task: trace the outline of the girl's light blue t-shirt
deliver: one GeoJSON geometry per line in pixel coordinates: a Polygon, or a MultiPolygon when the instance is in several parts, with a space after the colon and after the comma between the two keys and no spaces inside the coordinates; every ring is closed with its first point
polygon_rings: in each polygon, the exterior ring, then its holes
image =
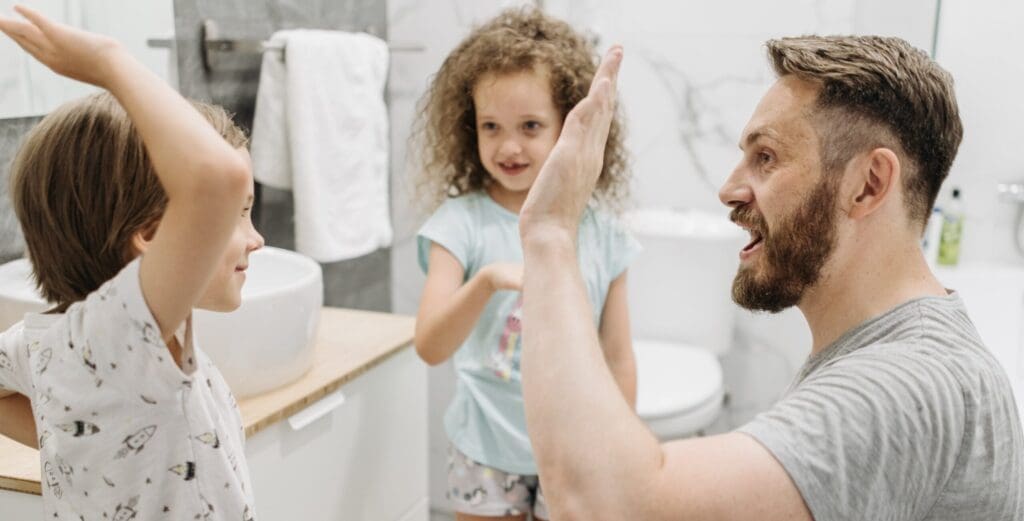
{"type": "MultiPolygon", "coordinates": [[[[531,475],[537,472],[526,427],[520,376],[521,338],[521,293],[513,291],[499,291],[492,296],[471,333],[455,354],[453,360],[457,380],[454,398],[445,415],[444,422],[447,434],[453,446],[473,460],[506,472],[531,475]]],[[[464,267],[464,282],[474,276],[485,265],[501,262],[522,262],[523,254],[518,229],[518,215],[500,206],[482,191],[447,200],[423,225],[417,236],[419,264],[427,272],[430,244],[435,242],[450,252],[464,267]]],[[[578,241],[578,255],[592,310],[595,326],[599,324],[609,286],[613,280],[623,273],[640,249],[639,244],[614,217],[589,208],[581,219],[578,241]]]]}

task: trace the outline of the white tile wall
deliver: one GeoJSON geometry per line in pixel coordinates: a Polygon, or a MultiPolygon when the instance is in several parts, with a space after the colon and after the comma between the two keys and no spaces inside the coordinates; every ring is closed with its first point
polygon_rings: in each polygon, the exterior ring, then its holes
{"type": "MultiPolygon", "coordinates": [[[[58,21],[116,37],[138,59],[163,78],[168,78],[168,50],[147,49],[146,39],[152,37],[170,37],[174,31],[172,0],[153,0],[145,2],[130,0],[37,0],[29,3],[18,0],[0,0],[0,12],[13,16],[13,5],[25,3],[58,21]]],[[[45,114],[64,101],[95,91],[93,87],[60,77],[30,57],[8,38],[4,37],[0,39],[0,118],[19,117],[45,114]]]]}
{"type": "Polygon", "coordinates": [[[1024,181],[1024,156],[1019,152],[1024,134],[1024,99],[1020,94],[1024,79],[1024,3],[1012,0],[943,0],[936,59],[954,75],[958,99],[965,128],[964,139],[946,187],[962,187],[966,217],[961,254],[964,261],[993,262],[1023,265],[1024,259],[1015,248],[1012,240],[1017,208],[996,198],[996,182],[1007,180],[1024,181]]]}

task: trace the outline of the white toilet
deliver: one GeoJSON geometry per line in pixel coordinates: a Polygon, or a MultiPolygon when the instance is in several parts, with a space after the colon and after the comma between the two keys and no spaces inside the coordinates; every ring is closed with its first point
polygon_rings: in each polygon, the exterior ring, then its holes
{"type": "Polygon", "coordinates": [[[730,347],[737,308],[731,299],[731,284],[738,266],[738,254],[748,237],[723,214],[714,214],[693,210],[644,209],[628,213],[625,221],[644,249],[629,268],[629,305],[638,372],[638,414],[661,440],[669,440],[700,434],[715,422],[722,410],[724,397],[723,376],[719,357],[730,347]]]}

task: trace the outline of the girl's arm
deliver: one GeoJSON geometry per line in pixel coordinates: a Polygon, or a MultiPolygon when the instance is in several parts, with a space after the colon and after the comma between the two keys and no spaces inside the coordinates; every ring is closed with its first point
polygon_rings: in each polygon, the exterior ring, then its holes
{"type": "Polygon", "coordinates": [[[34,418],[29,400],[26,396],[19,394],[13,394],[0,399],[0,433],[24,445],[34,448],[38,448],[37,437],[34,418]]]}
{"type": "Polygon", "coordinates": [[[467,338],[493,293],[499,290],[521,290],[522,265],[514,264],[492,264],[484,267],[463,284],[464,270],[460,262],[444,247],[433,242],[430,249],[427,279],[418,311],[414,341],[418,355],[430,365],[437,365],[448,359],[467,338]]]}
{"type": "Polygon", "coordinates": [[[599,336],[605,360],[617,385],[631,408],[635,410],[636,406],[637,378],[636,362],[632,344],[627,298],[627,277],[625,271],[610,284],[602,314],[599,332],[599,336]]]}

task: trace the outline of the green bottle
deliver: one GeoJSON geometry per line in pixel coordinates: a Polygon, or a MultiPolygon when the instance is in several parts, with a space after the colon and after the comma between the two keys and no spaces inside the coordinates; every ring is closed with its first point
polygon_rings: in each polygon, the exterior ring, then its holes
{"type": "Polygon", "coordinates": [[[939,243],[938,264],[948,266],[954,266],[958,263],[962,233],[963,222],[962,203],[959,189],[953,188],[951,202],[943,213],[942,225],[939,243]]]}

